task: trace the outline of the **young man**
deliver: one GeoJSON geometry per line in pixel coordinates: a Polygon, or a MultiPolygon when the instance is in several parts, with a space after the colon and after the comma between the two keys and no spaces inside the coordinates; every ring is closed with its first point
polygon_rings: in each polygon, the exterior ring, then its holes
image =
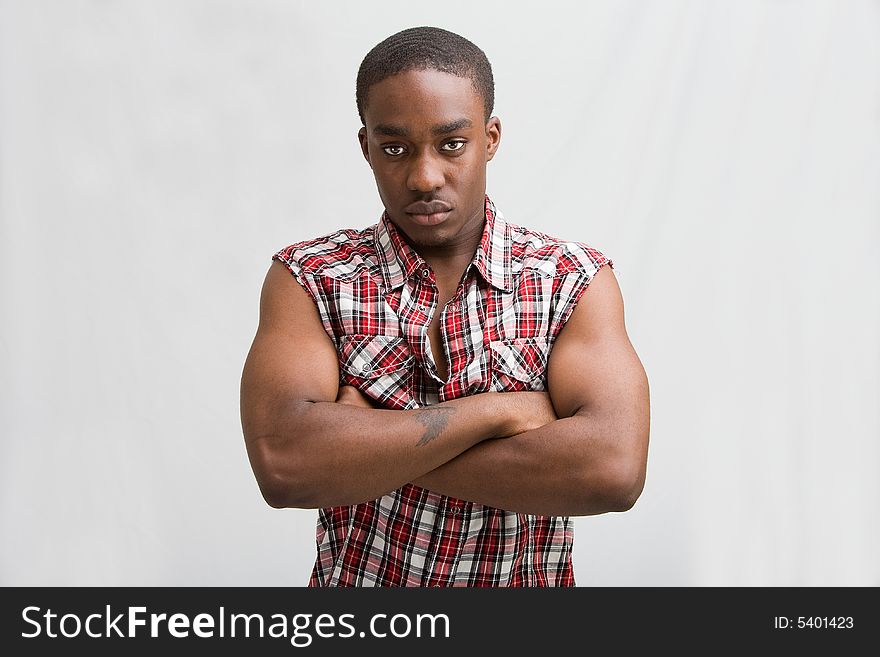
{"type": "Polygon", "coordinates": [[[486,168],[499,146],[502,124],[492,114],[495,86],[485,53],[463,37],[437,28],[412,28],[389,37],[366,55],[357,77],[357,102],[363,126],[357,135],[386,210],[377,224],[363,230],[345,230],[289,246],[275,254],[262,289],[259,327],[242,373],[241,420],[250,462],[263,495],[272,507],[318,508],[317,555],[310,586],[573,586],[571,516],[626,511],[639,497],[645,481],[649,427],[649,398],[646,374],[626,334],[622,298],[609,260],[593,248],[507,223],[486,195],[486,168]]]}

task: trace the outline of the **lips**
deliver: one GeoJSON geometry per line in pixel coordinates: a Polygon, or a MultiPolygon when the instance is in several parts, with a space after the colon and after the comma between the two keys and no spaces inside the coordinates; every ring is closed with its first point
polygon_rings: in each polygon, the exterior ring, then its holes
{"type": "Polygon", "coordinates": [[[444,221],[453,208],[448,204],[442,201],[435,200],[428,202],[421,201],[412,203],[404,208],[404,212],[409,215],[414,222],[424,225],[434,225],[444,221]]]}
{"type": "Polygon", "coordinates": [[[413,203],[407,206],[404,210],[407,214],[428,215],[451,211],[452,207],[443,201],[436,200],[429,202],[424,202],[422,201],[413,203]]]}

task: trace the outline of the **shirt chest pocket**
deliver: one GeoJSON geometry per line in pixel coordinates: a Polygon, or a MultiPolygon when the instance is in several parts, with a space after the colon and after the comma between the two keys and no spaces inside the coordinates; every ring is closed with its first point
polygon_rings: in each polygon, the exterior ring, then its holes
{"type": "Polygon", "coordinates": [[[492,384],[492,391],[546,391],[546,372],[549,353],[549,343],[546,337],[522,337],[490,342],[490,353],[492,384]]]}
{"type": "Polygon", "coordinates": [[[413,408],[417,406],[412,396],[412,380],[414,357],[405,339],[391,336],[354,334],[341,337],[339,348],[340,385],[350,385],[358,388],[361,392],[384,408],[401,409],[413,408]]]}

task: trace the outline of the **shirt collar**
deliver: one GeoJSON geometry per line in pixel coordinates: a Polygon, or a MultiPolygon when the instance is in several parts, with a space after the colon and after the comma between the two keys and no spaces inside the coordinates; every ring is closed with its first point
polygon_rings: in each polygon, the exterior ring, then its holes
{"type": "MultiPolygon", "coordinates": [[[[485,201],[485,221],[483,233],[474,257],[468,268],[474,267],[487,283],[505,292],[512,292],[511,257],[511,238],[509,226],[487,195],[485,201]]],[[[380,264],[387,288],[391,290],[399,288],[411,275],[427,266],[423,258],[405,241],[385,211],[375,229],[375,242],[380,264]]]]}

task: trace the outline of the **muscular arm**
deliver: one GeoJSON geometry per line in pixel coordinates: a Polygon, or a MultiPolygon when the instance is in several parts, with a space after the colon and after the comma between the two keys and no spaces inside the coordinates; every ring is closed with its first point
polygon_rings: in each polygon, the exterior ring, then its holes
{"type": "Polygon", "coordinates": [[[271,506],[312,508],[353,504],[376,498],[439,467],[485,439],[500,438],[545,423],[535,412],[517,418],[512,396],[499,394],[488,394],[446,402],[428,408],[403,411],[371,409],[337,403],[339,372],[336,350],[324,330],[313,301],[282,264],[273,261],[265,280],[260,303],[260,323],[242,373],[240,402],[242,426],[249,460],[264,498],[271,506]]]}
{"type": "Polygon", "coordinates": [[[626,334],[622,297],[611,267],[602,267],[554,343],[548,362],[548,390],[560,420],[506,439],[484,441],[412,483],[442,493],[512,511],[545,515],[589,515],[630,509],[644,488],[649,434],[649,392],[646,374],[626,334]]]}

